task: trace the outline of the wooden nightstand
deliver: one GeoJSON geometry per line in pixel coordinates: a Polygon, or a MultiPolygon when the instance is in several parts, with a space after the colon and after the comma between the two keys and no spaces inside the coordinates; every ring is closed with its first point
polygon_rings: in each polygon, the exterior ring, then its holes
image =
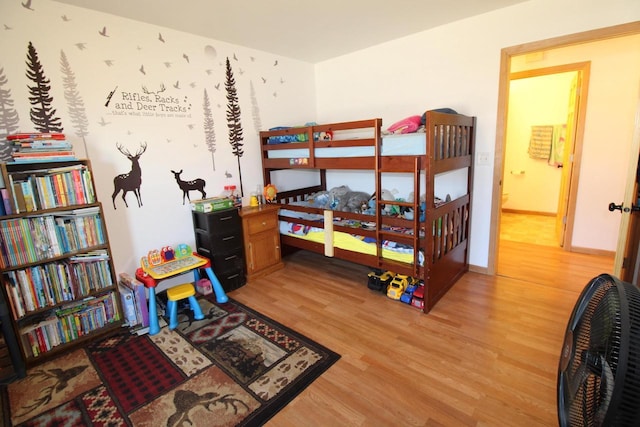
{"type": "Polygon", "coordinates": [[[278,212],[281,206],[265,204],[258,207],[243,207],[239,210],[242,221],[246,267],[246,277],[247,281],[269,274],[279,269],[284,267],[281,257],[279,228],[278,225],[278,212]]]}

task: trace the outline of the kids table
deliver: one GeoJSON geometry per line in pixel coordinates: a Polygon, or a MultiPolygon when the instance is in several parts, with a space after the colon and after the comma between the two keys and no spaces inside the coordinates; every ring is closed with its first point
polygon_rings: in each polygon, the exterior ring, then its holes
{"type": "Polygon", "coordinates": [[[142,257],[141,267],[136,270],[136,277],[149,291],[149,334],[152,335],[159,333],[159,323],[158,319],[155,289],[162,280],[193,271],[196,283],[200,278],[199,270],[204,268],[212,285],[218,303],[227,303],[229,299],[212,269],[210,260],[195,253],[168,261],[153,265],[148,262],[146,257],[142,257]]]}

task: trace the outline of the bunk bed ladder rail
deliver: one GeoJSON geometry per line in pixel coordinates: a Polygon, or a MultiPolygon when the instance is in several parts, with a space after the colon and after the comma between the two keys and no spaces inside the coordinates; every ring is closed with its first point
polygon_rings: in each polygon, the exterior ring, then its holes
{"type": "Polygon", "coordinates": [[[421,166],[420,157],[414,157],[414,181],[413,186],[414,190],[413,205],[413,246],[414,250],[413,253],[414,257],[413,261],[414,271],[413,277],[424,277],[420,273],[420,253],[422,250],[421,240],[420,205],[420,190],[421,166]]]}
{"type": "Polygon", "coordinates": [[[377,159],[376,164],[376,225],[376,233],[377,267],[384,268],[390,264],[394,264],[384,260],[382,249],[385,238],[382,231],[383,220],[382,211],[383,211],[382,204],[393,204],[413,209],[413,218],[411,221],[411,245],[414,249],[413,254],[413,261],[409,268],[403,267],[402,270],[414,277],[422,277],[420,261],[420,252],[422,248],[420,213],[420,183],[422,162],[421,161],[421,156],[400,156],[401,160],[396,162],[394,159],[386,158],[385,160],[395,165],[387,168],[383,167],[381,159],[377,159]],[[389,203],[379,197],[382,192],[381,175],[385,172],[407,172],[413,174],[413,183],[414,197],[411,203],[398,201],[394,203],[389,203]]]}

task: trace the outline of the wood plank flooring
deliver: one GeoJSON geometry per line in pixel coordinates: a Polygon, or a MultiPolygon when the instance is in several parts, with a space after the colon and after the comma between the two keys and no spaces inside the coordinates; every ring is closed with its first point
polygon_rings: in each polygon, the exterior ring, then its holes
{"type": "Polygon", "coordinates": [[[560,350],[567,321],[580,291],[593,276],[610,270],[614,261],[610,258],[567,253],[547,247],[504,241],[500,245],[499,276],[466,273],[428,315],[366,288],[366,267],[302,251],[286,256],[284,269],[245,285],[229,294],[233,298],[310,337],[342,355],[341,359],[272,419],[270,426],[556,426],[556,376],[560,350]]]}

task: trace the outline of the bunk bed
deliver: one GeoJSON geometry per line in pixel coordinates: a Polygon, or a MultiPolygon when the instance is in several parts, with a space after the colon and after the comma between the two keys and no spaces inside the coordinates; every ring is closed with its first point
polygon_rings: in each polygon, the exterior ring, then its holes
{"type": "Polygon", "coordinates": [[[264,186],[292,187],[294,182],[303,183],[301,188],[283,188],[272,202],[282,205],[279,213],[282,248],[303,249],[346,260],[373,268],[411,276],[424,282],[424,313],[429,312],[451,287],[468,269],[471,198],[473,187],[473,158],[476,123],[475,117],[428,110],[424,115],[424,132],[401,136],[382,137],[382,119],[375,119],[277,129],[260,132],[264,186]],[[335,204],[318,206],[319,196],[331,197],[333,189],[327,188],[327,171],[359,170],[374,174],[375,185],[372,198],[359,209],[335,210],[335,204]],[[406,177],[408,182],[405,194],[412,190],[413,198],[383,199],[383,180],[394,173],[406,177]],[[464,183],[454,196],[436,195],[435,181],[440,177],[444,178],[454,170],[464,183]],[[306,181],[290,178],[294,170],[312,174],[314,182],[307,185],[306,181]],[[283,172],[288,174],[284,182],[277,176],[283,172]]]}

